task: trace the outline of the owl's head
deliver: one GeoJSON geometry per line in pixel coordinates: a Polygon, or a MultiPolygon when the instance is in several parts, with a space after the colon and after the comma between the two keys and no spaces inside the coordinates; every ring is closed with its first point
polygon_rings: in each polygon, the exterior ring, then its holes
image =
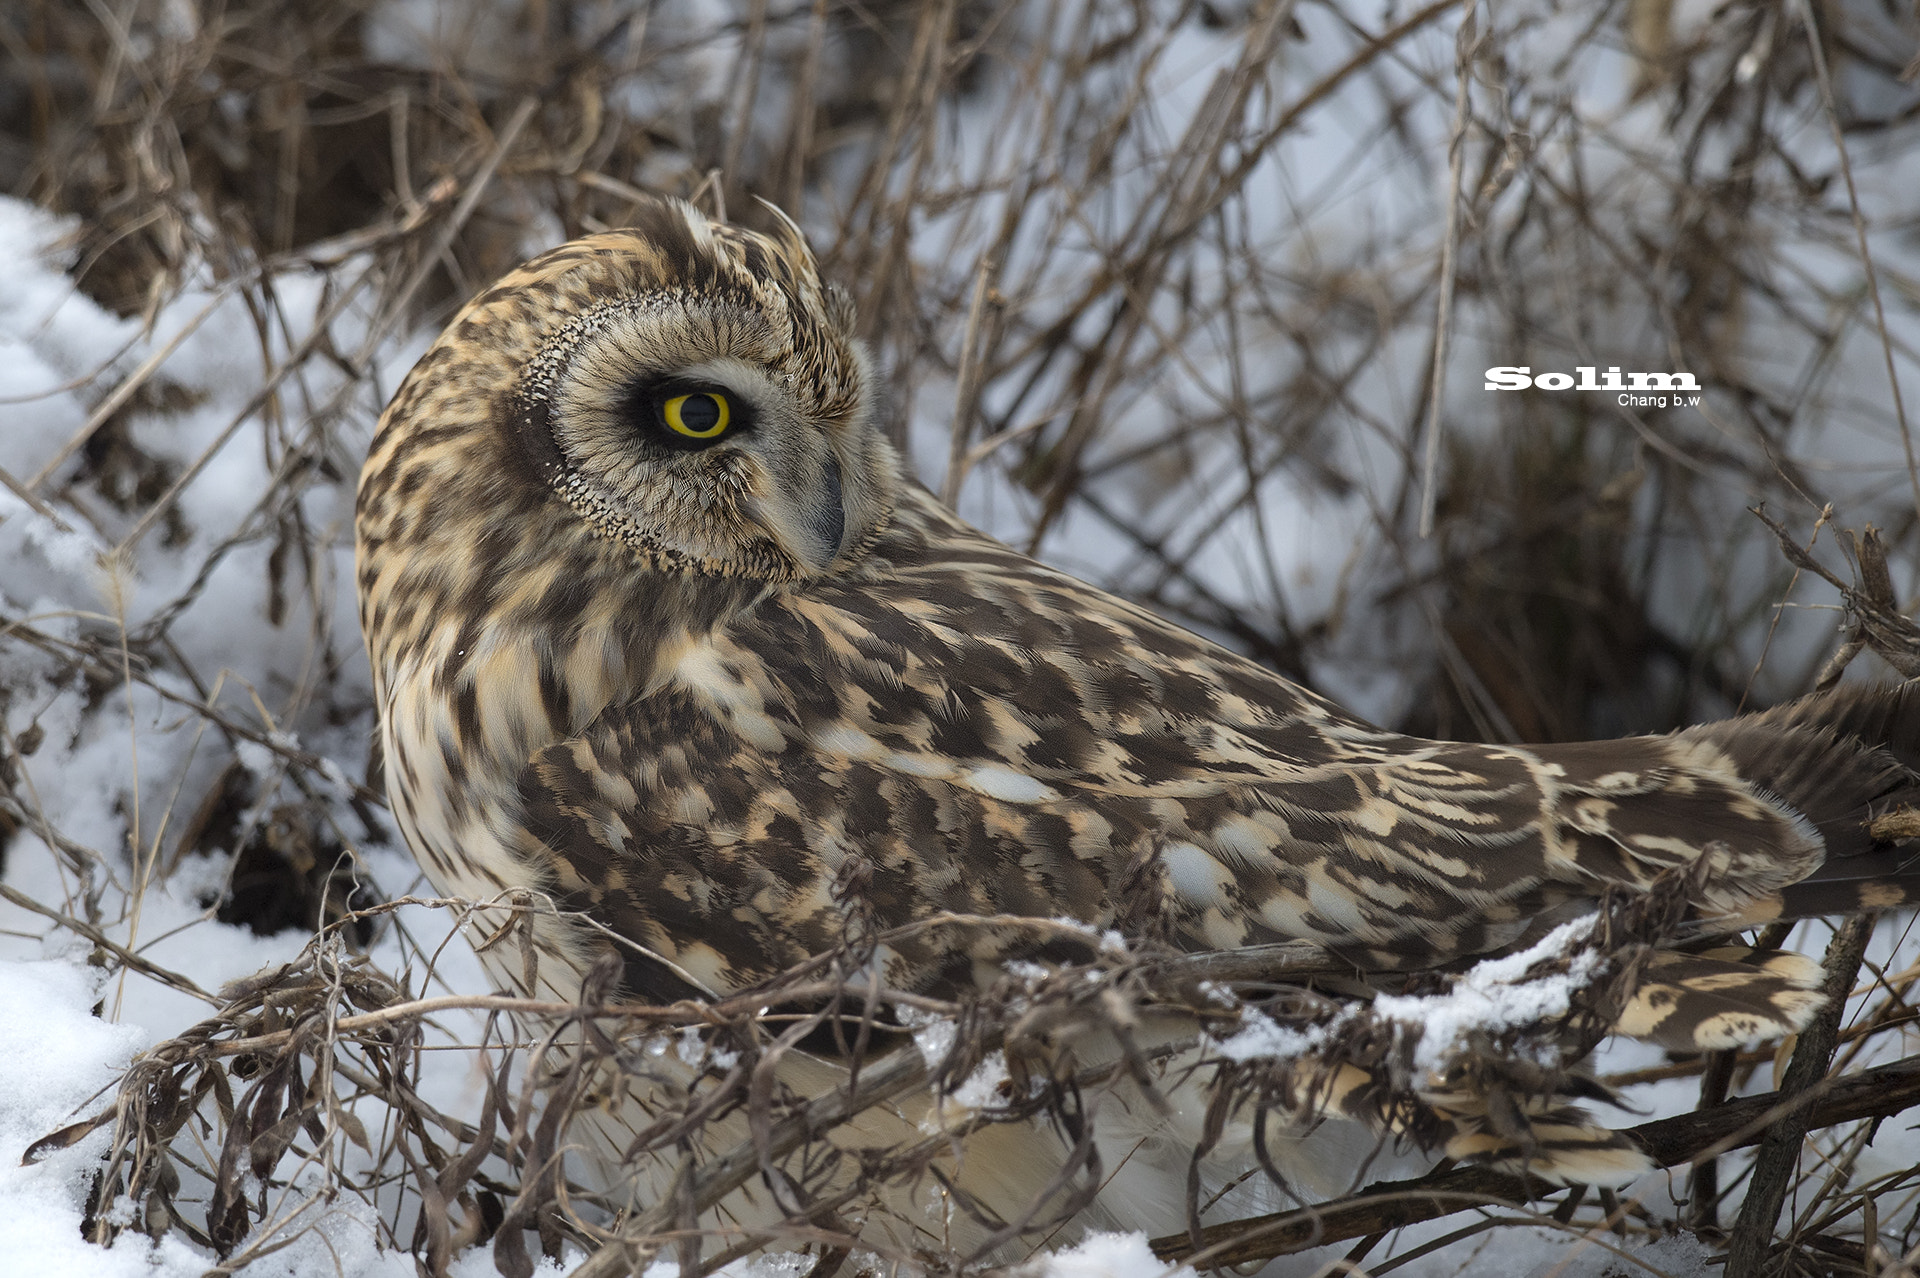
{"type": "Polygon", "coordinates": [[[623,544],[652,566],[678,572],[792,582],[842,566],[888,517],[898,479],[898,458],[874,424],[872,380],[845,294],[823,283],[803,235],[782,214],[771,237],[712,222],[684,202],[660,200],[641,206],[632,226],[568,243],[525,264],[469,304],[418,364],[386,413],[361,488],[362,521],[382,489],[400,484],[415,452],[437,453],[424,484],[465,483],[467,494],[436,493],[467,508],[530,515],[525,502],[562,506],[597,538],[623,544]]]}

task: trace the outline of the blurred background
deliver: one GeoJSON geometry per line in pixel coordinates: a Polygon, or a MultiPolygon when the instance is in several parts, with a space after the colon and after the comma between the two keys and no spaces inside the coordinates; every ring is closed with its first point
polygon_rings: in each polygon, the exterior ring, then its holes
{"type": "MultiPolygon", "coordinates": [[[[921,480],[994,535],[1179,620],[1390,726],[1441,737],[1534,742],[1663,730],[1806,692],[1849,634],[1840,586],[1861,583],[1851,532],[1880,529],[1888,572],[1873,597],[1897,611],[1920,588],[1914,421],[1920,402],[1920,18],[1901,0],[1365,0],[926,0],[228,0],[10,0],[0,20],[0,844],[9,896],[0,923],[21,961],[90,955],[96,985],[36,1002],[174,1034],[195,1002],[127,955],[202,989],[299,950],[313,926],[421,888],[386,818],[352,586],[352,489],[380,407],[460,303],[527,255],[622,221],[643,192],[671,193],[750,226],[785,208],[854,299],[886,385],[885,421],[921,480]],[[1615,392],[1487,389],[1490,367],[1691,374],[1701,389],[1663,407],[1621,405],[1615,392]],[[1834,579],[1787,557],[1757,506],[1834,579]]],[[[355,918],[345,936],[398,972],[423,953],[392,914],[355,918]]],[[[123,1044],[73,1049],[98,1077],[123,1044]]],[[[50,1102],[17,1121],[44,1133],[66,1109],[50,1102]]],[[[1869,652],[1848,677],[1893,677],[1869,652]]]]}

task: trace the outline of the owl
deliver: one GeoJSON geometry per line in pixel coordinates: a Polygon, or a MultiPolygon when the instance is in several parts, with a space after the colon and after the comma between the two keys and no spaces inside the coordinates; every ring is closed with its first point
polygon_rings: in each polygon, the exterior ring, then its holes
{"type": "MultiPolygon", "coordinates": [[[[1537,944],[1569,923],[1651,894],[1699,939],[1783,917],[1902,904],[1915,880],[1902,850],[1877,841],[1868,821],[1915,798],[1916,689],[1846,690],[1666,736],[1532,747],[1446,743],[1385,732],[1247,659],[1001,544],[963,523],[902,471],[845,294],[823,282],[804,238],[784,217],[764,236],[665,200],[640,207],[632,224],[538,256],[469,302],[407,377],[384,414],[357,491],[357,579],[394,818],[437,890],[477,902],[476,936],[519,919],[530,942],[484,948],[493,978],[519,993],[573,1000],[588,973],[616,965],[620,997],[653,1004],[727,997],[864,935],[875,984],[961,1005],[1007,983],[1094,962],[1110,943],[1172,955],[1310,942],[1335,973],[1316,988],[1354,1002],[1537,944]]],[[[1249,1136],[1206,1132],[1198,1071],[1166,1064],[1224,1041],[1214,1012],[1177,1008],[1135,1018],[1133,1038],[1096,1025],[1053,1042],[1080,1065],[1137,1056],[1109,1077],[1102,1173],[1064,1227],[1181,1228],[1195,1149],[1218,1184],[1254,1165],[1249,1136]]],[[[1044,1194],[1083,1131],[1039,1120],[956,1133],[942,1171],[897,1194],[841,1204],[837,1225],[873,1247],[1005,1248],[1027,1197],[1044,1194]]],[[[1692,1050],[1794,1031],[1816,1007],[1817,966],[1788,956],[1721,957],[1696,945],[1653,952],[1616,1008],[1618,1028],[1692,1050]]],[[[1619,1182],[1646,1167],[1635,1150],[1548,1098],[1495,1132],[1469,1082],[1429,1088],[1433,1143],[1552,1179],[1619,1182]]],[[[636,1203],[671,1192],[673,1166],[629,1146],[674,1089],[634,1081],[598,1108],[591,1146],[602,1179],[627,1178],[636,1203]]],[[[1287,1139],[1303,1181],[1336,1162],[1342,1138],[1306,1129],[1326,1115],[1366,1116],[1343,1082],[1266,1139],[1266,1160],[1287,1139]]],[[[782,1056],[781,1083],[805,1096],[845,1081],[848,1033],[813,1037],[782,1056]]],[[[795,1210],[771,1182],[744,1187],[701,1222],[736,1234],[795,1210]]],[[[930,1100],[867,1116],[872,1148],[940,1129],[930,1100]]],[[[868,1007],[867,1051],[914,1050],[911,1020],[868,1007]]],[[[695,1161],[748,1132],[740,1112],[715,1113],[691,1146],[695,1161]]]]}

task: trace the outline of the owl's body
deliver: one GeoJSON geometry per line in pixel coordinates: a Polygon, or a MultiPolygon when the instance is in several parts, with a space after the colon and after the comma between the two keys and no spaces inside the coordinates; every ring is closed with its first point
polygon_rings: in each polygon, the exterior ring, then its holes
{"type": "MultiPolygon", "coordinates": [[[[639,226],[567,245],[523,267],[470,304],[414,371],[389,408],[362,479],[358,519],[361,614],[376,674],[390,797],[405,836],[439,891],[484,900],[530,888],[540,901],[538,991],[570,998],[596,956],[620,952],[628,994],[658,1003],[746,989],[847,938],[850,914],[881,930],[947,914],[1073,920],[1171,950],[1220,950],[1285,939],[1315,941],[1362,973],[1430,968],[1519,946],[1593,907],[1601,893],[1687,879],[1703,920],[1891,904],[1904,898],[1900,854],[1872,843],[1865,817],[1909,797],[1915,778],[1887,746],[1910,747],[1920,709],[1908,691],[1843,694],[1666,737],[1564,746],[1495,747],[1414,740],[1372,728],[1252,662],[985,538],[907,480],[872,416],[873,393],[847,310],[820,283],[797,231],[767,240],[666,203],[644,209],[639,226]]],[[[946,999],[990,986],[1011,960],[1079,961],[1060,931],[1008,924],[926,928],[878,952],[887,985],[946,999]]],[[[1664,1008],[1667,1038],[1711,1046],[1798,1025],[1814,1004],[1803,973],[1730,1002],[1664,1008]]],[[[490,952],[503,983],[526,984],[518,954],[490,952]]],[[[976,1138],[1000,1160],[1022,1157],[1005,1132],[976,1138]]],[[[829,1061],[794,1067],[817,1087],[837,1077],[829,1061]]],[[[1033,1128],[1030,1147],[1058,1160],[1057,1137],[1033,1128]]],[[[1165,1204],[1177,1224],[1184,1189],[1176,1180],[1165,1204]]]]}

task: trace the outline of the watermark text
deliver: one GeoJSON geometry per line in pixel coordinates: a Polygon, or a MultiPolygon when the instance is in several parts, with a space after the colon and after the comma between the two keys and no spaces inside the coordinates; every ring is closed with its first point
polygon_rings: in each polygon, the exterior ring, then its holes
{"type": "Polygon", "coordinates": [[[1700,405],[1700,395],[1682,396],[1676,392],[1697,392],[1702,389],[1692,373],[1623,372],[1618,366],[1608,367],[1602,375],[1595,366],[1578,366],[1573,373],[1547,371],[1536,375],[1528,366],[1496,366],[1486,370],[1484,388],[1488,390],[1605,391],[1616,392],[1619,406],[1658,408],[1700,405]]]}

